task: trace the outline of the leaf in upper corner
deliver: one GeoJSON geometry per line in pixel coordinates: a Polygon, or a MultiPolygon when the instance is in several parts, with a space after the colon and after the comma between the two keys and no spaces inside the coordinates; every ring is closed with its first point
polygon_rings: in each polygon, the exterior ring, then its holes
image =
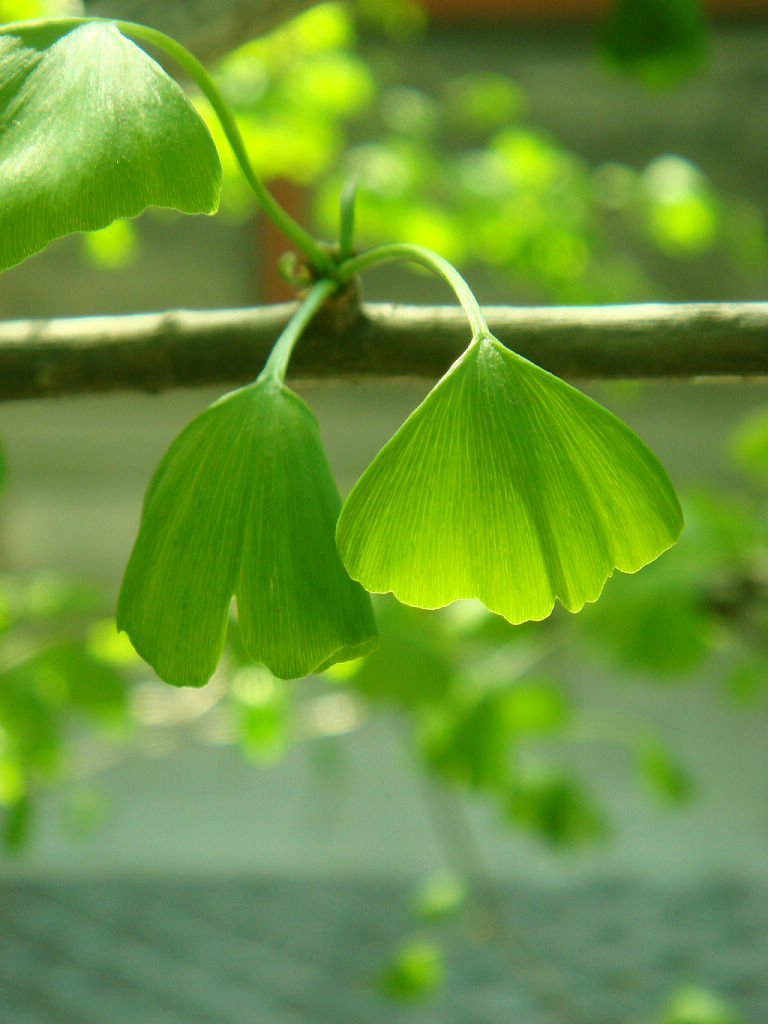
{"type": "Polygon", "coordinates": [[[477,338],[375,458],[349,495],[338,520],[337,541],[342,560],[351,576],[373,592],[391,591],[404,603],[435,609],[461,598],[477,598],[513,623],[549,616],[557,599],[571,612],[598,598],[612,571],[635,572],[673,544],[682,529],[682,511],[662,465],[626,425],[583,394],[489,338],[477,338]]]}
{"type": "Polygon", "coordinates": [[[340,500],[311,410],[293,391],[269,381],[260,381],[223,397],[191,422],[173,443],[154,474],[146,495],[139,533],[124,578],[118,605],[117,625],[164,680],[175,685],[201,686],[211,677],[223,649],[231,597],[236,597],[242,642],[250,657],[283,679],[299,677],[369,652],[376,644],[376,631],[369,595],[345,573],[333,541],[340,500]]]}
{"type": "Polygon", "coordinates": [[[103,228],[119,217],[134,217],[149,205],[172,207],[188,213],[213,213],[218,206],[221,172],[219,158],[209,132],[180,87],[164,70],[111,23],[97,22],[65,27],[44,21],[0,28],[0,269],[5,269],[44,248],[51,240],[73,232],[103,228]]]}
{"type": "Polygon", "coordinates": [[[700,0],[614,0],[605,18],[601,33],[601,41],[606,58],[623,72],[633,75],[649,85],[660,86],[671,84],[696,68],[703,57],[706,40],[706,22],[700,0]]]}

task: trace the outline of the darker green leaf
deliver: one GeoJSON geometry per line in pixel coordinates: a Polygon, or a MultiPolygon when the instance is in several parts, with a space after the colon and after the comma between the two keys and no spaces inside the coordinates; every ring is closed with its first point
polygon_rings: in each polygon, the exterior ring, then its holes
{"type": "Polygon", "coordinates": [[[0,270],[12,266],[66,233],[103,228],[119,217],[134,217],[149,205],[175,208],[188,213],[212,213],[218,205],[221,171],[218,155],[210,134],[182,90],[159,65],[109,23],[92,23],[66,27],[41,21],[0,28],[0,194],[0,270]]]}
{"type": "Polygon", "coordinates": [[[74,709],[96,720],[116,721],[126,712],[126,684],[124,678],[116,668],[92,657],[84,647],[75,643],[68,643],[55,646],[40,656],[37,662],[37,672],[46,677],[48,689],[60,692],[74,709]]]}
{"type": "Polygon", "coordinates": [[[453,652],[447,646],[439,623],[433,618],[390,600],[379,614],[380,642],[379,648],[363,661],[350,681],[355,690],[369,700],[411,709],[440,700],[446,696],[454,675],[453,652]]]}
{"type": "Polygon", "coordinates": [[[543,770],[526,773],[518,777],[508,791],[506,802],[506,811],[510,821],[523,826],[537,834],[553,846],[576,845],[603,837],[606,832],[606,824],[601,814],[576,780],[555,772],[543,770]]]}
{"type": "Polygon", "coordinates": [[[512,737],[508,715],[508,692],[496,691],[478,696],[474,695],[442,708],[431,719],[422,736],[422,746],[429,768],[451,781],[461,783],[472,788],[491,790],[500,788],[506,783],[509,773],[509,750],[512,737]]]}
{"type": "Polygon", "coordinates": [[[614,0],[603,24],[601,38],[605,53],[616,66],[652,85],[665,85],[688,73],[698,65],[703,55],[706,36],[705,18],[699,0],[614,0]]]}
{"type": "Polygon", "coordinates": [[[2,840],[2,846],[6,853],[12,855],[18,854],[29,841],[32,821],[32,803],[29,795],[25,794],[4,809],[0,831],[0,836],[2,840]]]}
{"type": "Polygon", "coordinates": [[[45,775],[52,776],[58,767],[61,750],[61,717],[57,704],[50,695],[39,692],[45,681],[45,651],[4,672],[0,678],[0,728],[8,739],[11,754],[23,769],[45,775]]]}
{"type": "Polygon", "coordinates": [[[641,580],[617,579],[605,599],[585,614],[582,625],[585,635],[601,653],[608,653],[622,666],[644,669],[658,675],[688,675],[710,654],[713,631],[711,617],[702,602],[699,587],[681,571],[678,575],[673,565],[652,567],[641,580]]]}
{"type": "Polygon", "coordinates": [[[230,600],[236,597],[242,643],[250,657],[283,678],[294,678],[361,655],[376,646],[376,633],[369,595],[344,572],[333,539],[340,501],[312,413],[298,395],[268,378],[225,396],[190,423],[165,454],[147,490],[139,533],[122,584],[117,613],[118,628],[127,632],[136,649],[165,680],[176,685],[202,686],[212,675],[224,646],[230,600]]]}
{"type": "Polygon", "coordinates": [[[651,742],[644,745],[638,750],[637,761],[640,773],[654,794],[666,802],[672,804],[683,804],[689,800],[693,792],[693,782],[681,764],[668,749],[657,742],[651,742]]]}

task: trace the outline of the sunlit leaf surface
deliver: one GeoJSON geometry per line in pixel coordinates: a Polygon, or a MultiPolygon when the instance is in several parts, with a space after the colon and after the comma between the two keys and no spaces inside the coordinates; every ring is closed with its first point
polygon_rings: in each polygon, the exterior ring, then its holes
{"type": "Polygon", "coordinates": [[[249,655],[281,678],[299,677],[335,662],[357,657],[375,646],[375,629],[369,595],[344,572],[333,540],[340,499],[322,448],[316,421],[305,403],[288,389],[267,380],[229,394],[202,413],[176,439],[158,467],[147,491],[139,534],[126,571],[118,605],[117,626],[128,633],[136,649],[165,680],[176,685],[203,685],[213,673],[223,648],[230,599],[236,596],[242,638],[249,655]]]}
{"type": "Polygon", "coordinates": [[[43,23],[4,28],[0,36],[0,269],[9,267],[45,247],[53,239],[72,232],[103,228],[119,217],[134,217],[149,205],[172,207],[188,213],[212,213],[218,205],[221,171],[218,156],[209,132],[179,86],[150,58],[109,23],[83,24],[68,30],[43,23]]]}
{"type": "Polygon", "coordinates": [[[633,573],[673,544],[683,525],[678,500],[660,463],[628,427],[588,397],[490,339],[478,338],[465,352],[374,460],[350,494],[339,519],[336,537],[343,562],[352,576],[373,592],[391,591],[403,602],[432,609],[462,598],[476,598],[514,623],[548,616],[557,598],[571,612],[596,599],[614,568],[633,573]]]}

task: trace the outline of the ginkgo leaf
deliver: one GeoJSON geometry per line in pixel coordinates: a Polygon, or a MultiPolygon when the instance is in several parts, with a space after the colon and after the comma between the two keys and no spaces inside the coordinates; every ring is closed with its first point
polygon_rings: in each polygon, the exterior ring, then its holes
{"type": "Polygon", "coordinates": [[[323,450],[316,421],[306,404],[288,388],[266,379],[229,394],[200,414],[174,441],[155,472],[146,495],[139,533],[126,571],[118,603],[117,627],[127,632],[135,648],[169,684],[200,686],[214,671],[224,645],[230,601],[235,595],[243,642],[249,655],[281,678],[294,678],[365,653],[376,645],[376,632],[369,595],[345,573],[333,540],[340,499],[323,450]]]}
{"type": "Polygon", "coordinates": [[[72,232],[103,228],[119,217],[134,217],[149,205],[172,207],[188,213],[212,213],[218,206],[221,172],[217,150],[205,125],[175,81],[152,59],[108,22],[64,26],[42,22],[6,26],[0,30],[0,270],[9,267],[45,247],[51,240],[72,232]]]}
{"type": "Polygon", "coordinates": [[[557,598],[571,612],[596,599],[614,568],[633,573],[674,543],[682,527],[682,514],[674,491],[659,461],[626,425],[582,393],[502,346],[496,339],[479,337],[464,353],[372,462],[349,495],[338,521],[337,544],[348,573],[372,592],[392,591],[403,603],[434,609],[460,598],[479,598],[487,607],[515,623],[548,616],[557,598]]]}

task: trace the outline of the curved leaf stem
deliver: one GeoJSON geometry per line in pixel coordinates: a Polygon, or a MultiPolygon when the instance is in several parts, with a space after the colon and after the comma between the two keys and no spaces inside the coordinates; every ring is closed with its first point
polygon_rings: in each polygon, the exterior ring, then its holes
{"type": "Polygon", "coordinates": [[[115,21],[119,30],[127,35],[133,35],[161,48],[189,73],[212,105],[246,180],[264,211],[292,242],[304,253],[314,268],[327,274],[333,274],[334,265],[329,255],[322,247],[275,199],[255,172],[249,158],[245,144],[232,111],[209,73],[198,59],[172,38],[157,30],[129,22],[115,21]]]}
{"type": "Polygon", "coordinates": [[[123,34],[156,46],[167,54],[191,76],[211,104],[219,120],[244,176],[264,212],[305,255],[314,270],[327,276],[334,275],[334,262],[329,254],[277,201],[268,190],[255,171],[248,156],[246,147],[232,111],[209,73],[199,60],[173,38],[158,30],[133,22],[106,18],[72,17],[44,19],[6,24],[0,28],[0,34],[8,34],[19,28],[35,25],[43,25],[65,29],[92,23],[111,23],[123,34]]]}
{"type": "Polygon", "coordinates": [[[260,381],[270,379],[279,384],[283,385],[294,346],[313,317],[338,286],[337,282],[330,278],[324,278],[314,283],[275,343],[264,367],[258,378],[260,381]]]}
{"type": "Polygon", "coordinates": [[[336,275],[338,280],[345,281],[354,275],[380,263],[396,260],[405,260],[415,262],[425,266],[446,281],[453,290],[467,315],[472,331],[473,337],[488,337],[492,336],[480,306],[470,287],[458,271],[444,258],[430,249],[419,245],[407,243],[395,243],[380,246],[358,256],[345,260],[337,266],[336,275]]]}

